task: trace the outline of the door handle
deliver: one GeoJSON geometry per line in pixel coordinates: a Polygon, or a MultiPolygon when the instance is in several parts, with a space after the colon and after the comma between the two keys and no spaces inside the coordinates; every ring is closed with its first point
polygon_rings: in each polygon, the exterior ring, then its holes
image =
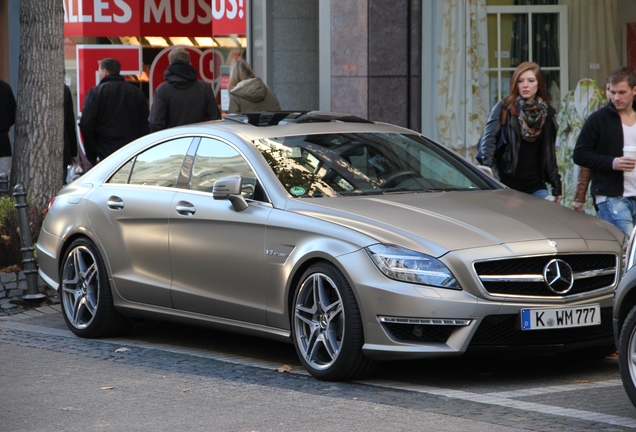
{"type": "Polygon", "coordinates": [[[196,213],[196,209],[193,204],[190,203],[185,201],[181,201],[177,203],[176,208],[176,212],[181,215],[186,216],[190,216],[196,213]]]}
{"type": "Polygon", "coordinates": [[[124,208],[124,204],[122,199],[121,201],[121,198],[115,196],[111,196],[107,201],[107,206],[112,210],[120,210],[124,208]]]}

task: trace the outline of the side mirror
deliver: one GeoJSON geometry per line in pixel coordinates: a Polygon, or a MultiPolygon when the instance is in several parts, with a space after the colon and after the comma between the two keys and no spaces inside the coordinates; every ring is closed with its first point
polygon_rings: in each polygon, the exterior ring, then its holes
{"type": "Polygon", "coordinates": [[[485,174],[491,177],[492,178],[494,178],[494,175],[491,168],[487,166],[481,165],[475,165],[476,168],[485,174]]]}
{"type": "Polygon", "coordinates": [[[217,180],[214,184],[213,189],[213,198],[216,200],[229,200],[233,206],[235,211],[240,212],[246,209],[248,205],[241,193],[242,185],[242,176],[232,176],[217,180]]]}

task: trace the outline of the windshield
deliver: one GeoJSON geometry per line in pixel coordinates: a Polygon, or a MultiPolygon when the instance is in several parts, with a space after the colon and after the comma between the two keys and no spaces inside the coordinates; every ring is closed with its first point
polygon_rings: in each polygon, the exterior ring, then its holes
{"type": "Polygon", "coordinates": [[[457,191],[493,189],[499,187],[461,159],[438,145],[419,136],[394,133],[336,133],[259,139],[254,142],[264,156],[282,184],[295,197],[335,197],[339,196],[415,192],[457,191]]]}

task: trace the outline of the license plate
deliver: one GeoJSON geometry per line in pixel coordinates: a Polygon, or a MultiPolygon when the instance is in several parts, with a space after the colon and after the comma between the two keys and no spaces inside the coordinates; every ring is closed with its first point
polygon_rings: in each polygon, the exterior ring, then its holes
{"type": "Polygon", "coordinates": [[[598,304],[575,307],[563,308],[535,309],[521,309],[521,326],[522,330],[537,330],[546,329],[567,328],[597,325],[601,325],[600,306],[598,304]]]}

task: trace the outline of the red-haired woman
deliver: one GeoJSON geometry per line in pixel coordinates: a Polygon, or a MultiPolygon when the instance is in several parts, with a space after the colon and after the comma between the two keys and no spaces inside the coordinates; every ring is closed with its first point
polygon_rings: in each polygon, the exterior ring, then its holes
{"type": "Polygon", "coordinates": [[[511,79],[509,96],[497,103],[490,114],[479,144],[482,155],[481,163],[490,167],[497,178],[510,188],[542,198],[550,196],[545,183],[551,183],[552,193],[558,203],[562,199],[561,179],[557,164],[555,144],[558,127],[555,118],[555,110],[550,104],[543,76],[539,66],[532,62],[524,62],[517,67],[511,79]]]}

